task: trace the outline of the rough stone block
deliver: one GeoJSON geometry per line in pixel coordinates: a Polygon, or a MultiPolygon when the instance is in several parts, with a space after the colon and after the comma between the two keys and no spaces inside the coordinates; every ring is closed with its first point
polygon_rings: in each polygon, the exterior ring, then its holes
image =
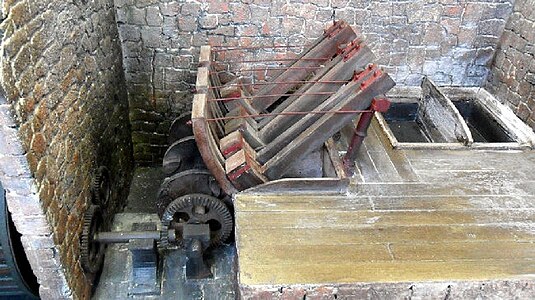
{"type": "Polygon", "coordinates": [[[184,31],[189,32],[194,31],[197,29],[197,25],[196,18],[192,16],[185,16],[181,18],[179,18],[178,22],[178,26],[181,31],[184,31]]]}
{"type": "Polygon", "coordinates": [[[157,28],[148,28],[142,29],[141,34],[141,38],[145,47],[154,48],[156,48],[160,47],[161,37],[161,29],[156,27],[157,28]]]}
{"type": "Polygon", "coordinates": [[[200,28],[205,29],[213,29],[217,27],[218,25],[218,17],[215,15],[207,15],[200,18],[199,21],[200,28]]]}
{"type": "Polygon", "coordinates": [[[146,10],[146,19],[147,25],[152,26],[162,26],[163,18],[158,7],[147,7],[146,10]]]}
{"type": "Polygon", "coordinates": [[[146,25],[145,12],[145,10],[130,6],[126,8],[125,9],[126,13],[126,17],[128,24],[135,25],[146,25]]]}

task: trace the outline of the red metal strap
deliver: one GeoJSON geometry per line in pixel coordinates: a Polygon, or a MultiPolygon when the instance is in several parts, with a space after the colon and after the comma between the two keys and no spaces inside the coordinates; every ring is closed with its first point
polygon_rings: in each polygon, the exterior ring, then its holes
{"type": "Polygon", "coordinates": [[[377,66],[373,64],[369,64],[363,71],[357,73],[356,70],[352,79],[352,81],[358,81],[365,77],[370,73],[372,72],[372,70],[377,66]]]}
{"type": "Polygon", "coordinates": [[[336,21],[333,25],[328,28],[329,29],[324,30],[324,36],[328,38],[330,38],[337,34],[344,26],[344,22],[340,21],[336,21]]]}
{"type": "Polygon", "coordinates": [[[357,38],[347,45],[343,50],[343,56],[344,54],[343,61],[345,62],[355,55],[361,48],[361,44],[362,42],[361,40],[357,38]]]}

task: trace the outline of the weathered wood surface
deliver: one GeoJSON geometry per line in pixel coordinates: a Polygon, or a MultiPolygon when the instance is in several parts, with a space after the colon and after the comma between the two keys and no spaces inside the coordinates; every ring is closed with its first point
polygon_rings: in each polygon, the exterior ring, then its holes
{"type": "MultiPolygon", "coordinates": [[[[356,35],[352,28],[344,22],[340,22],[340,30],[335,32],[333,36],[329,36],[322,38],[320,42],[312,48],[304,55],[297,60],[275,79],[278,82],[292,82],[304,80],[308,75],[313,73],[311,69],[305,69],[317,67],[326,61],[336,53],[340,45],[347,43],[356,38],[356,35]],[[318,58],[324,58],[324,60],[318,60],[318,58]]],[[[265,95],[282,94],[286,93],[296,85],[296,83],[266,85],[255,95],[260,96],[265,95]]],[[[281,97],[278,96],[266,96],[260,101],[254,101],[250,104],[259,112],[263,111],[269,107],[281,97]]]]}
{"type": "Polygon", "coordinates": [[[254,189],[236,195],[235,204],[239,254],[240,284],[242,291],[265,290],[265,286],[297,288],[307,286],[313,291],[321,294],[324,289],[368,283],[423,282],[441,282],[460,281],[473,285],[480,281],[502,281],[531,280],[535,270],[535,151],[393,150],[374,120],[357,161],[360,175],[356,175],[348,191],[335,195],[322,194],[301,189],[299,194],[283,195],[268,191],[253,193],[254,189]]]}
{"type": "Polygon", "coordinates": [[[198,148],[204,162],[221,187],[226,193],[230,194],[237,193],[236,189],[228,179],[224,168],[225,159],[219,149],[219,145],[215,140],[213,131],[210,123],[206,120],[212,115],[207,111],[208,104],[206,94],[196,94],[193,99],[192,114],[192,123],[193,131],[198,148]]]}
{"type": "MultiPolygon", "coordinates": [[[[259,133],[270,133],[262,137],[265,139],[273,139],[258,153],[258,158],[261,163],[265,163],[287,145],[311,126],[317,121],[322,118],[324,114],[313,114],[311,113],[298,118],[295,116],[278,116],[259,133]],[[274,123],[281,124],[280,126],[269,126],[274,123]],[[285,117],[285,119],[280,119],[277,117],[285,117]],[[288,129],[285,125],[291,125],[288,129]]],[[[318,107],[304,110],[298,109],[294,111],[307,111],[311,110],[318,111],[331,111],[337,105],[354,97],[360,90],[360,85],[367,77],[357,81],[350,81],[339,89],[335,94],[321,98],[322,102],[318,103],[318,107]]],[[[293,102],[298,105],[306,103],[301,103],[299,97],[298,102],[293,102]]],[[[335,117],[342,117],[342,115],[338,115],[335,117]]],[[[317,134],[322,134],[318,130],[317,134]]]]}
{"type": "MultiPolygon", "coordinates": [[[[332,98],[328,95],[317,95],[320,93],[333,93],[340,94],[340,90],[345,89],[341,84],[315,84],[307,90],[305,94],[291,101],[285,101],[288,105],[284,111],[288,111],[292,112],[311,111],[315,110],[320,105],[326,102],[328,98],[332,98]]],[[[355,71],[361,71],[371,61],[375,58],[372,53],[367,47],[363,46],[358,53],[346,61],[341,61],[322,77],[318,80],[325,81],[349,81],[353,75],[355,71]]],[[[298,119],[294,116],[282,115],[278,115],[260,130],[260,135],[263,140],[268,143],[295,124],[298,119]]],[[[325,107],[325,110],[330,109],[334,104],[330,107],[325,107]]],[[[306,128],[306,124],[301,129],[306,128]]]]}
{"type": "Polygon", "coordinates": [[[448,97],[442,93],[432,81],[425,76],[421,84],[422,90],[422,97],[419,102],[418,114],[418,118],[426,128],[433,141],[439,143],[446,142],[450,143],[459,142],[466,145],[473,143],[473,139],[469,128],[457,109],[448,97]]]}
{"type": "MultiPolygon", "coordinates": [[[[283,174],[289,163],[298,157],[318,148],[330,137],[340,130],[343,126],[351,121],[355,114],[334,114],[323,114],[315,123],[300,134],[271,159],[264,164],[264,174],[271,179],[278,179],[283,174]]],[[[339,103],[332,108],[337,111],[363,110],[369,107],[373,97],[384,93],[394,86],[395,84],[388,75],[377,73],[377,77],[370,84],[363,88],[354,96],[350,97],[346,100],[339,103]]]]}

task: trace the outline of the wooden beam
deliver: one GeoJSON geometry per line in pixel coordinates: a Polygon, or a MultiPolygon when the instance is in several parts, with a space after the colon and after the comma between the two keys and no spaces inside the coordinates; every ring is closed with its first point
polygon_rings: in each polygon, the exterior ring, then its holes
{"type": "MultiPolygon", "coordinates": [[[[279,178],[286,170],[289,164],[297,158],[318,148],[330,137],[337,132],[354,118],[354,114],[326,114],[300,134],[297,138],[293,140],[263,166],[265,175],[271,180],[279,178]]],[[[396,84],[387,74],[383,73],[366,86],[366,87],[354,96],[347,99],[334,107],[334,110],[340,111],[347,110],[364,110],[369,106],[373,97],[385,93],[396,84]]]]}
{"type": "MultiPolygon", "coordinates": [[[[305,55],[303,56],[301,60],[297,60],[293,65],[276,78],[276,82],[290,82],[301,81],[311,74],[311,71],[304,68],[311,67],[318,67],[330,58],[335,55],[340,45],[347,43],[356,38],[356,34],[351,27],[344,23],[341,28],[334,35],[323,40],[315,47],[305,55]],[[318,60],[317,58],[327,58],[324,60],[318,60]],[[312,58],[316,58],[313,60],[309,60],[312,58]]],[[[281,84],[265,85],[256,95],[260,96],[265,95],[284,94],[296,86],[296,83],[281,84]]],[[[279,96],[272,96],[268,97],[263,97],[261,101],[254,101],[250,104],[258,111],[263,111],[268,108],[280,98],[279,96]]]]}

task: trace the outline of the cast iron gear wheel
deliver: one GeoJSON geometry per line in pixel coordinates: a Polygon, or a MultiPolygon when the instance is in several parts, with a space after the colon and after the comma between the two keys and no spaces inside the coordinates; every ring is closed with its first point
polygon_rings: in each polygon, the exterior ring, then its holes
{"type": "MultiPolygon", "coordinates": [[[[174,229],[176,230],[180,228],[179,223],[196,224],[208,224],[210,228],[210,247],[214,247],[223,243],[229,238],[233,228],[233,221],[231,213],[225,204],[220,200],[212,196],[201,194],[189,194],[178,198],[171,202],[164,211],[162,218],[162,230],[174,229]]],[[[182,237],[180,232],[177,232],[176,240],[181,241],[182,237]]]]}
{"type": "Polygon", "coordinates": [[[98,205],[91,205],[89,207],[84,215],[83,223],[83,227],[80,244],[81,257],[80,258],[81,264],[85,272],[93,274],[98,272],[102,265],[104,256],[105,244],[102,244],[94,240],[95,234],[100,231],[103,223],[102,214],[98,205]]]}
{"type": "Polygon", "coordinates": [[[159,190],[157,203],[156,203],[158,215],[161,217],[165,209],[173,200],[185,195],[192,194],[203,194],[218,197],[222,195],[221,189],[209,171],[205,169],[190,169],[174,174],[171,176],[166,178],[161,185],[159,190]]]}
{"type": "Polygon", "coordinates": [[[92,184],[91,190],[93,197],[93,203],[102,207],[107,207],[111,196],[111,188],[110,173],[107,167],[101,165],[97,170],[94,176],[92,184]]]}

